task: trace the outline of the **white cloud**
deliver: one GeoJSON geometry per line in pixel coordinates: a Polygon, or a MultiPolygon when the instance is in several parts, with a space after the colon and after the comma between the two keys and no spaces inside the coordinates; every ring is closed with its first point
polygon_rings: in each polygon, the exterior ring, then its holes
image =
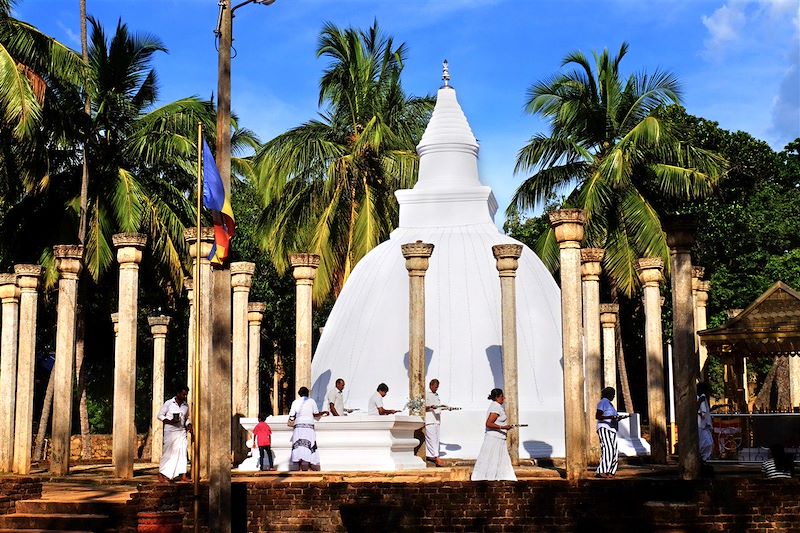
{"type": "Polygon", "coordinates": [[[58,21],[58,25],[66,37],[67,39],[67,43],[65,43],[77,48],[81,47],[81,43],[79,35],[72,29],[61,21],[58,21]]]}
{"type": "Polygon", "coordinates": [[[746,18],[744,10],[746,4],[742,2],[731,2],[720,7],[709,16],[702,16],[703,25],[709,30],[709,36],[705,41],[704,56],[708,59],[720,58],[727,48],[740,39],[741,33],[745,26],[746,18]]]}

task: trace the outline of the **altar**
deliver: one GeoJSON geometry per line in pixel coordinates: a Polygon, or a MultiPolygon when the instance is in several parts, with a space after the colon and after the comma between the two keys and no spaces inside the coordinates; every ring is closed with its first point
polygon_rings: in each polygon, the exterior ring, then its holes
{"type": "MultiPolygon", "coordinates": [[[[420,442],[414,436],[414,432],[423,426],[423,419],[418,416],[396,414],[383,416],[377,415],[326,416],[317,421],[315,428],[321,471],[394,471],[424,469],[426,465],[423,460],[414,454],[414,449],[420,442]]],[[[278,471],[289,471],[294,468],[290,462],[292,429],[288,425],[288,415],[267,417],[266,421],[272,429],[272,448],[274,464],[278,471]]],[[[254,450],[235,470],[241,472],[258,471],[258,450],[254,450]]],[[[244,429],[251,433],[258,421],[256,418],[243,418],[239,421],[244,429]]]]}

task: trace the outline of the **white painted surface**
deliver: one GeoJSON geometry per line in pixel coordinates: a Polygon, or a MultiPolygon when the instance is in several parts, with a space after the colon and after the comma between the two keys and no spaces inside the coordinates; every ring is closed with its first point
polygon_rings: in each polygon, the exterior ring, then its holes
{"type": "MultiPolygon", "coordinates": [[[[367,401],[382,381],[391,388],[383,403],[387,409],[402,409],[408,400],[408,278],[400,245],[418,240],[435,244],[426,278],[426,382],[435,377],[442,383],[439,393],[444,402],[464,410],[443,413],[441,429],[442,458],[476,458],[482,442],[489,390],[503,386],[501,340],[500,285],[491,245],[518,242],[500,233],[493,222],[497,205],[490,188],[480,184],[477,165],[478,146],[451,88],[439,89],[434,115],[417,149],[421,157],[419,183],[411,190],[396,191],[400,207],[399,228],[358,263],[345,285],[327,321],[312,364],[312,397],[321,402],[338,377],[345,378],[344,407],[366,409],[367,401]]],[[[552,276],[531,249],[523,249],[517,280],[518,355],[520,423],[530,424],[520,430],[520,456],[524,458],[564,455],[564,424],[561,355],[560,293],[552,276]]]]}
{"type": "MultiPolygon", "coordinates": [[[[315,426],[321,471],[390,471],[424,469],[425,465],[422,459],[414,455],[414,449],[419,442],[414,436],[414,431],[423,426],[423,419],[418,416],[395,415],[377,416],[360,415],[343,417],[324,417],[318,421],[315,426]]],[[[269,416],[266,421],[272,429],[272,447],[275,468],[280,471],[291,471],[290,459],[292,430],[288,425],[288,416],[269,416]]],[[[258,451],[256,450],[236,469],[240,471],[257,471],[258,451]]],[[[243,418],[240,425],[250,433],[257,423],[257,418],[243,418]]]]}

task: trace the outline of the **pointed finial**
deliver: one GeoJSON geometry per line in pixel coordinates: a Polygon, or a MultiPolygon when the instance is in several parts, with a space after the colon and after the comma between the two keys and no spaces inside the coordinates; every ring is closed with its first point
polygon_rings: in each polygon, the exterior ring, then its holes
{"type": "Polygon", "coordinates": [[[442,64],[442,79],[444,82],[443,86],[445,87],[449,87],[450,73],[449,75],[448,61],[445,59],[442,64]]]}

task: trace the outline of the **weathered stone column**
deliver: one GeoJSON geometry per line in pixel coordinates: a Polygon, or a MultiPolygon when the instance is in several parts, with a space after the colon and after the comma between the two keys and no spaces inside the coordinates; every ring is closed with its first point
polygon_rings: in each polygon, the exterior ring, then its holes
{"type": "MultiPolygon", "coordinates": [[[[788,358],[789,364],[790,396],[791,407],[797,407],[800,403],[800,356],[791,356],[788,358]]],[[[742,382],[744,386],[745,402],[747,404],[747,388],[746,365],[746,361],[743,362],[744,371],[744,375],[742,378],[742,382]]]]}
{"type": "Polygon", "coordinates": [[[33,264],[17,264],[14,269],[17,276],[17,284],[20,289],[19,332],[19,344],[17,370],[16,399],[14,431],[14,444],[13,473],[26,475],[30,472],[33,417],[33,404],[38,298],[38,287],[42,270],[41,266],[33,264]]]}
{"type": "Polygon", "coordinates": [[[113,243],[117,250],[117,260],[119,264],[119,333],[115,354],[114,377],[112,461],[114,465],[114,475],[119,478],[132,479],[137,437],[135,426],[136,358],[137,349],[138,293],[138,272],[147,238],[145,234],[129,233],[113,235],[113,243]]]}
{"type": "Polygon", "coordinates": [[[599,463],[600,459],[599,441],[593,437],[596,430],[595,408],[602,386],[602,360],[600,314],[600,275],[602,271],[602,262],[605,250],[597,248],[587,248],[581,250],[581,264],[583,311],[583,334],[585,346],[585,401],[587,448],[587,462],[591,464],[599,463]]]}
{"type": "MultiPolygon", "coordinates": [[[[197,227],[192,227],[184,230],[184,236],[189,246],[190,256],[193,260],[193,277],[199,280],[199,294],[193,294],[194,313],[199,313],[199,337],[200,341],[199,352],[199,383],[195,383],[193,378],[194,391],[190,390],[190,409],[193,403],[198,402],[199,420],[193,419],[193,433],[192,438],[198,438],[200,447],[200,456],[197,461],[200,467],[200,478],[208,478],[210,400],[209,385],[209,366],[212,350],[212,320],[211,305],[213,292],[212,271],[211,263],[208,258],[214,242],[214,230],[210,227],[204,227],[200,229],[199,261],[197,254],[197,227]]],[[[192,340],[192,358],[196,349],[192,340]]]]}
{"type": "Polygon", "coordinates": [[[232,378],[232,408],[234,416],[247,416],[249,392],[248,373],[248,300],[256,265],[249,262],[235,262],[230,264],[231,274],[233,317],[232,335],[233,343],[232,378]]]}
{"type": "Polygon", "coordinates": [[[17,275],[12,273],[0,274],[0,299],[2,303],[2,343],[0,347],[0,401],[2,405],[0,409],[0,472],[8,473],[12,471],[15,438],[14,423],[16,392],[19,315],[19,302],[20,290],[16,283],[17,275]]]}
{"type": "Polygon", "coordinates": [[[293,276],[296,281],[296,342],[295,365],[295,391],[304,386],[311,390],[312,329],[313,307],[312,295],[313,283],[320,260],[318,254],[296,253],[290,255],[290,263],[293,270],[293,276]]]}
{"type": "Polygon", "coordinates": [[[194,393],[194,366],[195,326],[196,318],[195,314],[193,278],[187,276],[184,280],[184,287],[187,293],[187,298],[189,306],[189,318],[187,330],[187,366],[186,383],[189,388],[190,396],[194,393]]]}
{"type": "MultiPolygon", "coordinates": [[[[600,304],[600,320],[602,329],[603,347],[603,388],[608,387],[617,388],[616,342],[615,329],[619,307],[618,304],[600,304]]],[[[600,401],[599,393],[594,395],[593,400],[595,403],[600,401]]],[[[617,404],[616,395],[612,403],[616,409],[617,404]]]]}
{"type": "Polygon", "coordinates": [[[153,339],[153,360],[151,428],[151,463],[158,463],[161,458],[163,446],[163,424],[157,417],[165,401],[164,371],[165,365],[166,339],[171,318],[167,316],[162,315],[147,318],[153,339]]]}
{"type": "Polygon", "coordinates": [[[676,419],[679,437],[679,459],[681,474],[684,479],[696,479],[700,474],[700,462],[698,442],[696,383],[698,376],[699,364],[697,353],[694,348],[695,328],[691,284],[692,270],[690,250],[694,242],[695,225],[688,217],[672,217],[665,225],[667,230],[667,243],[670,249],[673,320],[673,352],[675,376],[674,384],[676,403],[676,419]]]}
{"type": "Polygon", "coordinates": [[[255,269],[255,263],[245,262],[235,262],[230,264],[232,295],[232,350],[231,373],[232,377],[231,388],[231,414],[233,418],[232,446],[234,453],[234,463],[239,463],[245,459],[247,451],[245,443],[247,439],[247,431],[241,428],[239,422],[242,417],[247,415],[249,393],[248,366],[248,306],[249,294],[255,269]]]}
{"type": "MultiPolygon", "coordinates": [[[[413,401],[425,398],[425,293],[424,288],[425,274],[429,265],[429,259],[435,249],[433,244],[423,242],[418,240],[414,243],[408,243],[400,246],[405,260],[405,264],[409,277],[409,351],[408,355],[409,391],[409,400],[413,401]]],[[[417,455],[425,461],[425,432],[424,427],[414,433],[420,441],[420,445],[417,449],[417,455]]],[[[417,411],[409,409],[409,414],[425,417],[424,409],[417,411]]]]}
{"type": "MultiPolygon", "coordinates": [[[[501,244],[492,246],[493,254],[496,260],[496,267],[499,273],[501,289],[501,306],[503,369],[505,408],[510,423],[519,423],[517,332],[515,279],[518,262],[522,252],[522,246],[517,244],[501,244]]],[[[507,433],[507,445],[513,466],[519,465],[519,431],[514,430],[507,433]]]]}
{"type": "Polygon", "coordinates": [[[647,382],[648,414],[650,433],[651,455],[652,461],[657,464],[666,464],[668,452],[666,426],[666,408],[664,390],[664,368],[662,334],[660,283],[662,279],[663,261],[660,257],[640,259],[637,264],[637,271],[644,290],[646,360],[647,382]]]}
{"type": "Polygon", "coordinates": [[[582,305],[580,245],[584,235],[585,213],[577,209],[563,209],[549,214],[550,222],[560,249],[561,301],[565,415],[566,472],[568,480],[576,480],[585,476],[587,468],[586,444],[587,442],[584,403],[585,396],[582,339],[582,305]]]}
{"type": "Polygon", "coordinates": [[[257,417],[260,410],[260,390],[259,369],[261,342],[261,325],[266,307],[266,303],[254,302],[248,303],[248,312],[247,316],[249,336],[248,341],[248,390],[247,413],[247,417],[257,417]]]}
{"type": "MultiPolygon", "coordinates": [[[[696,332],[702,331],[707,328],[707,313],[708,293],[710,289],[710,282],[706,281],[698,280],[697,288],[694,294],[695,312],[694,320],[695,324],[696,332]]],[[[708,353],[706,346],[700,342],[699,334],[695,333],[699,364],[701,378],[704,374],[708,353]]]]}
{"type": "Polygon", "coordinates": [[[54,391],[53,396],[50,465],[50,474],[58,476],[66,475],[69,470],[74,374],[74,362],[78,281],[82,265],[83,246],[78,245],[61,245],[53,247],[59,276],[57,313],[56,354],[54,368],[54,391]]]}

